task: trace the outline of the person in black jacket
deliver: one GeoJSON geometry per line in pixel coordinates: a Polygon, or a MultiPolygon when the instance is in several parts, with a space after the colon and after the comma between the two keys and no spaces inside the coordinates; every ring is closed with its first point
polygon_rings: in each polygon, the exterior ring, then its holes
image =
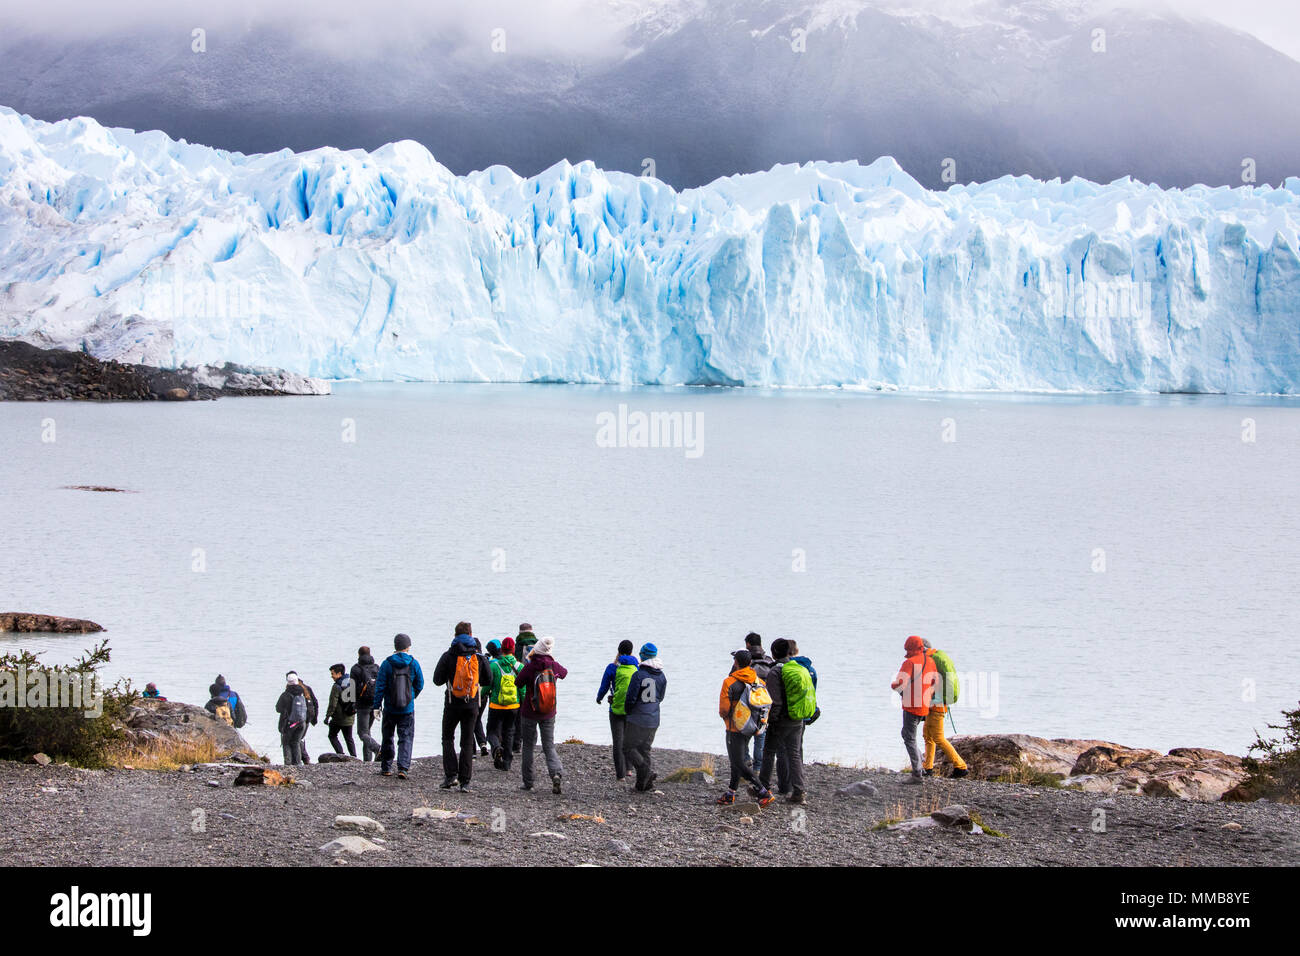
{"type": "Polygon", "coordinates": [[[445,686],[442,734],[444,774],[445,779],[441,789],[451,789],[459,782],[461,792],[469,791],[475,753],[475,728],[479,712],[479,689],[490,683],[490,673],[485,658],[478,651],[468,621],[456,624],[455,637],[451,646],[441,657],[435,669],[433,679],[434,685],[445,686]],[[471,686],[457,687],[457,672],[463,668],[469,669],[471,686]],[[458,756],[455,744],[456,730],[460,730],[460,750],[458,756]],[[462,690],[472,693],[461,695],[462,690]]]}
{"type": "Polygon", "coordinates": [[[375,684],[380,667],[375,661],[368,646],[361,646],[358,651],[358,661],[351,667],[350,675],[356,695],[356,727],[357,737],[362,742],[363,761],[373,761],[381,749],[380,744],[372,735],[371,729],[374,722],[376,713],[374,697],[375,684]]]}
{"type": "MultiPolygon", "coordinates": [[[[296,672],[291,671],[286,676],[287,682],[291,677],[300,686],[306,699],[307,715],[307,721],[308,727],[317,724],[319,716],[319,701],[312,688],[299,678],[296,672]]],[[[301,753],[301,762],[308,765],[311,761],[305,739],[306,729],[304,727],[303,736],[300,741],[301,753]]]]}
{"type": "Polygon", "coordinates": [[[306,732],[308,711],[305,702],[299,704],[305,696],[303,686],[294,673],[290,672],[286,677],[286,687],[277,701],[275,709],[279,716],[277,727],[280,733],[284,765],[297,765],[301,763],[303,750],[302,739],[306,732]]]}

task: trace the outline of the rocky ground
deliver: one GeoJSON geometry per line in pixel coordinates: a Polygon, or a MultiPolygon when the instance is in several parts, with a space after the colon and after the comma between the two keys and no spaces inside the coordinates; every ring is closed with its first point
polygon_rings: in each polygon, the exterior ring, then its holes
{"type": "Polygon", "coordinates": [[[112,401],[187,400],[211,399],[223,396],[313,394],[329,394],[328,383],[275,369],[249,368],[231,364],[172,370],[100,360],[83,352],[40,348],[24,342],[0,341],[0,400],[31,401],[68,400],[112,401]]]}
{"type": "Polygon", "coordinates": [[[192,771],[88,770],[0,762],[0,863],[11,865],[246,865],[250,864],[443,865],[763,865],[1300,865],[1300,807],[1261,803],[1210,803],[1121,794],[1114,796],[986,781],[933,779],[919,787],[905,785],[901,774],[813,764],[808,769],[810,803],[803,809],[776,803],[765,809],[715,807],[718,784],[662,782],[674,769],[701,764],[701,754],[658,750],[659,793],[644,795],[614,781],[607,747],[572,744],[559,747],[566,770],[564,795],[521,791],[518,767],[504,774],[480,758],[470,794],[440,791],[440,761],[417,759],[410,780],[378,777],[373,764],[347,763],[288,768],[300,785],[234,787],[238,767],[198,768],[192,771]],[[875,828],[883,820],[923,816],[955,802],[975,811],[1005,838],[936,825],[902,832],[875,828]],[[368,816],[385,828],[367,838],[384,841],[361,856],[334,856],[319,849],[345,833],[333,826],[338,815],[368,816]],[[421,822],[412,816],[422,806],[463,814],[421,822]],[[839,789],[866,779],[876,794],[848,798],[839,789]],[[1099,810],[1104,812],[1105,832],[1094,832],[1099,810]]]}

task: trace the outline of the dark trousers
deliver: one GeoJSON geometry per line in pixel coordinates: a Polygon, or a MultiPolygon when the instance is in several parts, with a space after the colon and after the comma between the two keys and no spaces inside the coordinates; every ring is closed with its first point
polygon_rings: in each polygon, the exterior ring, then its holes
{"type": "Polygon", "coordinates": [[[742,778],[760,789],[764,789],[752,765],[749,752],[749,745],[751,738],[738,733],[727,731],[726,736],[726,742],[727,752],[730,764],[730,780],[728,789],[732,791],[736,790],[742,778]]]}
{"type": "Polygon", "coordinates": [[[489,695],[487,690],[483,689],[480,693],[477,716],[474,731],[474,735],[477,746],[482,747],[487,746],[487,739],[484,726],[484,713],[488,709],[489,695]]]}
{"type": "Polygon", "coordinates": [[[522,707],[513,711],[516,715],[515,722],[515,734],[512,748],[515,755],[521,753],[523,736],[523,724],[522,707]]]}
{"type": "Polygon", "coordinates": [[[373,722],[373,712],[371,704],[359,705],[356,717],[356,734],[362,745],[363,761],[371,761],[378,755],[381,749],[381,744],[375,740],[371,733],[373,722]]]}
{"type": "Polygon", "coordinates": [[[769,723],[760,777],[761,786],[770,789],[772,772],[780,755],[784,755],[788,762],[789,772],[789,783],[794,793],[800,794],[805,791],[802,752],[802,746],[805,724],[800,720],[777,719],[769,723]]]}
{"type": "Polygon", "coordinates": [[[461,784],[467,784],[471,780],[475,750],[475,727],[478,716],[477,701],[471,701],[467,704],[449,701],[444,706],[442,726],[442,747],[444,774],[447,780],[458,779],[461,784]],[[458,758],[455,738],[458,729],[460,736],[460,750],[458,758]]]}
{"type": "Polygon", "coordinates": [[[489,709],[486,730],[486,736],[493,753],[494,758],[499,759],[498,769],[509,770],[513,759],[513,746],[517,739],[518,708],[512,709],[489,709]]]}
{"type": "Polygon", "coordinates": [[[394,757],[394,733],[397,737],[396,761],[398,770],[405,772],[410,769],[412,755],[415,720],[414,712],[406,714],[394,714],[384,710],[382,720],[382,741],[380,754],[381,770],[386,771],[390,770],[394,757]]]}
{"type": "Polygon", "coordinates": [[[626,761],[635,769],[637,790],[646,790],[653,775],[652,754],[652,747],[657,728],[651,728],[628,722],[625,727],[624,738],[624,752],[626,761]]]}
{"type": "Polygon", "coordinates": [[[344,752],[339,739],[340,731],[346,743],[348,754],[355,757],[356,753],[353,735],[353,729],[351,725],[342,726],[336,725],[328,725],[328,739],[335,753],[340,754],[344,752]]]}
{"type": "Polygon", "coordinates": [[[609,715],[612,738],[612,745],[613,759],[617,780],[623,780],[627,774],[627,763],[624,752],[625,733],[627,724],[626,715],[615,714],[612,710],[609,715]]]}

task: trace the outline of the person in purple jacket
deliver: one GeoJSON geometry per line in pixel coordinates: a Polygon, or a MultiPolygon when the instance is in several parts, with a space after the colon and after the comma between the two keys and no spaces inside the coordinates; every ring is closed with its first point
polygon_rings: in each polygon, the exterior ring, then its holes
{"type": "Polygon", "coordinates": [[[556,681],[567,677],[567,670],[552,658],[554,639],[546,636],[538,640],[520,673],[517,684],[525,690],[521,708],[523,737],[522,760],[522,789],[530,792],[533,788],[533,760],[539,729],[545,761],[555,795],[561,793],[562,764],[554,741],[556,711],[556,681]]]}

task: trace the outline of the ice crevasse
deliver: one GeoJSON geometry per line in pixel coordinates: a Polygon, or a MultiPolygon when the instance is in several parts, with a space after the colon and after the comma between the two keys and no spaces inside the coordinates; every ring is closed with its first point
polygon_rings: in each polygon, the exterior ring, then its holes
{"type": "Polygon", "coordinates": [[[0,336],[170,367],[231,361],[329,378],[816,386],[843,385],[951,389],[1300,393],[1300,185],[1165,189],[1125,179],[1108,184],[1013,177],[930,192],[891,160],[784,165],[679,192],[655,179],[562,162],[528,179],[500,166],[456,177],[419,144],[404,140],[370,152],[329,148],[248,156],[172,140],[162,133],[109,129],[85,117],[47,124],[0,107],[0,336]]]}

